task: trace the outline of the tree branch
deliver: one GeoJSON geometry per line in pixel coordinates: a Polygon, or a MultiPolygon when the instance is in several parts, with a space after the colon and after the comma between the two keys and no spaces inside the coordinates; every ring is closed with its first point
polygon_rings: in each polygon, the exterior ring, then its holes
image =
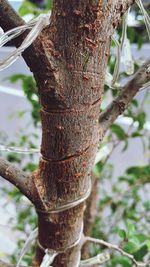
{"type": "Polygon", "coordinates": [[[109,243],[103,240],[98,239],[90,237],[88,237],[88,236],[84,238],[84,242],[92,242],[96,244],[102,245],[110,249],[117,251],[122,255],[127,257],[131,260],[134,265],[135,266],[140,267],[144,267],[149,266],[150,262],[150,261],[144,262],[139,262],[135,259],[133,255],[126,252],[116,245],[109,243]]]}
{"type": "MultiPolygon", "coordinates": [[[[43,38],[44,34],[42,32],[31,45],[26,49],[22,55],[25,61],[29,67],[32,72],[35,72],[40,70],[44,68],[41,59],[40,55],[42,54],[44,59],[44,56],[46,59],[46,57],[42,43],[43,38]]],[[[7,0],[0,0],[0,26],[4,31],[5,32],[14,28],[25,24],[24,20],[21,18],[11,6],[7,0]]],[[[24,39],[26,37],[27,31],[22,34],[14,39],[12,41],[16,47],[20,46],[21,43],[24,39]]],[[[44,74],[44,69],[43,72],[44,74]]]]}
{"type": "MultiPolygon", "coordinates": [[[[17,265],[13,265],[9,263],[3,262],[5,261],[0,260],[0,267],[15,267],[17,265]]],[[[21,266],[19,267],[24,267],[22,266],[21,266]]]]}
{"type": "Polygon", "coordinates": [[[0,261],[0,267],[12,267],[12,265],[4,262],[1,260],[0,261]]]}
{"type": "Polygon", "coordinates": [[[134,4],[135,0],[118,0],[118,3],[117,8],[120,8],[121,13],[123,10],[123,13],[132,5],[134,4]]]}
{"type": "Polygon", "coordinates": [[[33,202],[33,195],[35,195],[31,192],[33,192],[32,177],[31,177],[17,167],[10,163],[6,160],[2,158],[0,158],[0,176],[4,178],[4,179],[8,181],[15,186],[29,199],[33,202]]]}
{"type": "Polygon", "coordinates": [[[120,93],[112,103],[108,105],[108,106],[105,111],[103,111],[100,115],[99,120],[100,126],[101,136],[105,136],[104,135],[108,129],[116,119],[116,118],[124,112],[130,102],[142,86],[150,80],[150,60],[149,60],[144,64],[143,64],[135,74],[123,88],[122,88],[120,93]]]}
{"type": "Polygon", "coordinates": [[[25,23],[24,21],[16,12],[11,6],[7,0],[0,0],[0,27],[2,27],[4,31],[6,31],[19,26],[23,25],[25,23]]]}
{"type": "MultiPolygon", "coordinates": [[[[97,213],[97,209],[96,209],[98,201],[98,178],[94,176],[93,172],[92,175],[92,184],[93,182],[91,194],[89,198],[87,199],[86,204],[86,209],[84,215],[84,235],[87,236],[91,235],[92,230],[93,226],[97,213]]],[[[89,258],[89,245],[87,242],[82,248],[82,254],[81,252],[82,258],[82,259],[86,259],[89,258]]]]}

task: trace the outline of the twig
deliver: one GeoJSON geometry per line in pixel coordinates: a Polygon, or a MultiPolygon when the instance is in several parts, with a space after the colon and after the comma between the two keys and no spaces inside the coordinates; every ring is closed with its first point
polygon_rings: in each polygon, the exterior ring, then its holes
{"type": "MultiPolygon", "coordinates": [[[[0,261],[0,267],[14,267],[16,266],[5,262],[1,260],[0,261]]],[[[24,266],[19,266],[22,267],[24,266]]],[[[30,267],[31,267],[31,266],[30,265],[30,267]]]]}
{"type": "Polygon", "coordinates": [[[116,245],[109,243],[103,240],[98,239],[90,237],[85,237],[85,241],[84,239],[85,242],[90,242],[105,246],[106,247],[113,250],[117,251],[123,255],[124,256],[128,257],[133,262],[135,266],[139,267],[143,267],[150,266],[150,261],[143,263],[145,262],[140,262],[136,261],[136,260],[133,255],[130,254],[126,252],[116,245]]]}
{"type": "MultiPolygon", "coordinates": [[[[12,7],[7,0],[0,0],[0,26],[4,31],[5,32],[12,29],[25,24],[25,22],[16,12],[12,7]]],[[[42,32],[31,45],[24,51],[23,55],[22,55],[26,63],[29,67],[31,71],[35,73],[36,72],[41,68],[41,62],[39,54],[40,56],[42,53],[43,58],[45,57],[46,59],[45,51],[42,47],[42,32]]],[[[21,44],[27,35],[27,32],[24,32],[23,34],[17,37],[13,40],[13,44],[17,47],[20,46],[20,42],[21,44]]],[[[44,74],[44,66],[42,66],[43,72],[44,74]]]]}
{"type": "Polygon", "coordinates": [[[116,119],[116,118],[124,112],[130,102],[143,85],[149,81],[150,79],[150,60],[148,60],[145,64],[144,63],[130,80],[123,88],[120,93],[113,102],[109,105],[108,106],[105,111],[103,111],[100,115],[99,120],[101,135],[104,136],[104,135],[108,129],[116,119]]]}
{"type": "Polygon", "coordinates": [[[11,6],[7,0],[0,0],[0,27],[2,27],[4,31],[10,30],[11,29],[22,25],[25,24],[24,20],[19,16],[11,6]]]}
{"type": "Polygon", "coordinates": [[[8,181],[15,186],[27,197],[32,201],[32,190],[33,192],[32,186],[33,188],[32,182],[32,178],[27,174],[21,170],[17,167],[10,163],[6,160],[2,158],[0,158],[0,176],[4,178],[4,179],[8,181]]]}

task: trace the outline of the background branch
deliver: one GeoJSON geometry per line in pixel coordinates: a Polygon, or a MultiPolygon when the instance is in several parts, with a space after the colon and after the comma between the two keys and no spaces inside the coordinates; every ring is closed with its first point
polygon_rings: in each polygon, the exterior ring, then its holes
{"type": "Polygon", "coordinates": [[[135,0],[118,0],[118,4],[117,7],[122,9],[123,11],[123,12],[129,8],[133,3],[134,5],[135,0]]]}
{"type": "Polygon", "coordinates": [[[100,115],[99,119],[101,135],[104,136],[104,135],[108,129],[116,119],[116,118],[124,112],[128,105],[139,90],[146,83],[150,80],[150,60],[149,60],[144,64],[143,64],[135,74],[123,88],[122,88],[120,93],[113,102],[109,104],[105,111],[103,111],[100,115]]]}
{"type": "Polygon", "coordinates": [[[0,261],[0,267],[12,267],[12,265],[4,262],[1,260],[0,261]]]}
{"type": "Polygon", "coordinates": [[[19,26],[23,25],[25,23],[24,21],[16,12],[11,6],[7,0],[0,0],[0,27],[2,27],[4,31],[6,31],[19,26]]]}
{"type": "MultiPolygon", "coordinates": [[[[14,267],[16,266],[5,262],[1,260],[0,261],[0,267],[14,267]]],[[[19,266],[22,267],[24,266],[19,266]]]]}
{"type": "Polygon", "coordinates": [[[138,262],[134,257],[132,254],[130,254],[123,250],[119,247],[118,246],[107,242],[103,240],[98,239],[90,237],[86,236],[88,237],[85,237],[84,242],[92,242],[96,244],[102,245],[110,249],[117,251],[122,255],[127,257],[131,260],[134,265],[134,266],[139,267],[145,267],[150,265],[150,261],[144,262],[138,262]]]}
{"type": "MultiPolygon", "coordinates": [[[[44,58],[45,53],[42,44],[42,37],[45,34],[41,33],[31,45],[24,51],[22,55],[25,61],[33,73],[42,69],[43,69],[43,64],[42,66],[40,55],[42,54],[44,58]]],[[[20,26],[25,24],[25,22],[16,12],[12,7],[7,0],[0,0],[0,26],[4,31],[5,32],[16,27],[20,26]]],[[[12,40],[12,41],[16,47],[20,46],[21,42],[23,41],[27,34],[27,31],[25,32],[16,38],[12,40]]]]}
{"type": "Polygon", "coordinates": [[[0,176],[4,178],[4,179],[8,181],[15,186],[29,199],[33,202],[33,186],[32,177],[27,174],[21,170],[17,167],[10,163],[6,160],[2,158],[0,158],[0,176]]]}
{"type": "MultiPolygon", "coordinates": [[[[97,213],[97,209],[98,197],[98,179],[92,172],[92,184],[93,182],[91,194],[89,198],[87,199],[86,204],[86,209],[84,215],[84,235],[87,236],[91,235],[92,230],[95,220],[97,213]]],[[[82,248],[82,251],[81,256],[82,254],[82,259],[86,259],[89,258],[89,244],[87,243],[86,242],[82,248]]]]}

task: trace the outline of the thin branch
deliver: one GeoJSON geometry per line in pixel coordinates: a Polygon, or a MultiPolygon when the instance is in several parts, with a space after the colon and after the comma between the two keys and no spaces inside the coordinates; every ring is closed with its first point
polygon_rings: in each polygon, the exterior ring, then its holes
{"type": "MultiPolygon", "coordinates": [[[[14,267],[16,266],[5,262],[1,260],[0,261],[0,267],[14,267]]],[[[24,266],[19,266],[22,267],[24,266]]]]}
{"type": "Polygon", "coordinates": [[[118,25],[121,21],[122,16],[126,13],[126,12],[135,2],[135,0],[113,0],[109,1],[105,1],[106,5],[107,8],[105,9],[109,9],[110,13],[110,17],[111,15],[113,19],[112,24],[113,22],[113,27],[115,30],[118,26],[118,25]],[[114,21],[114,17],[115,19],[115,24],[114,21]]]}
{"type": "MultiPolygon", "coordinates": [[[[93,226],[93,224],[95,220],[97,213],[97,208],[96,208],[98,201],[98,179],[92,172],[92,184],[93,182],[91,194],[89,198],[87,199],[86,204],[86,208],[84,216],[84,235],[91,235],[92,230],[93,226]]],[[[86,259],[89,258],[89,244],[85,244],[82,249],[82,254],[81,252],[82,258],[82,259],[86,259]]]]}
{"type": "MultiPolygon", "coordinates": [[[[46,57],[43,46],[42,45],[42,41],[44,34],[41,33],[31,45],[26,49],[22,55],[26,63],[29,67],[31,71],[35,73],[36,72],[44,68],[42,64],[41,63],[41,59],[40,55],[42,54],[43,58],[46,57]]],[[[25,24],[25,22],[16,12],[12,7],[7,0],[0,0],[0,26],[4,31],[5,32],[12,29],[25,24]]],[[[19,36],[12,40],[13,44],[17,47],[22,43],[27,34],[27,30],[19,36]]],[[[44,74],[44,69],[43,72],[44,74]]]]}
{"type": "Polygon", "coordinates": [[[0,261],[0,267],[12,267],[12,265],[4,262],[1,260],[0,261]]]}
{"type": "Polygon", "coordinates": [[[135,266],[140,267],[144,267],[149,266],[150,262],[149,261],[144,263],[145,262],[140,262],[136,261],[136,260],[133,255],[130,254],[126,252],[116,245],[114,245],[103,240],[98,239],[90,237],[85,237],[84,242],[92,242],[97,244],[102,245],[110,249],[118,251],[121,255],[128,257],[133,263],[135,266]]]}
{"type": "Polygon", "coordinates": [[[128,9],[130,7],[135,3],[135,0],[118,0],[116,5],[116,9],[119,11],[121,11],[121,15],[123,15],[128,9]]]}
{"type": "Polygon", "coordinates": [[[31,177],[17,167],[10,163],[6,160],[2,158],[0,158],[0,176],[4,178],[4,179],[8,181],[15,186],[27,197],[33,202],[33,194],[32,181],[32,177],[31,177]]]}
{"type": "Polygon", "coordinates": [[[6,31],[19,26],[23,25],[25,23],[23,19],[19,16],[11,6],[7,0],[0,0],[0,27],[2,27],[4,31],[6,31]]]}
{"type": "Polygon", "coordinates": [[[112,103],[108,105],[108,106],[105,111],[103,111],[100,115],[99,119],[101,135],[104,136],[104,135],[108,129],[116,119],[116,118],[124,112],[128,105],[134,97],[138,91],[142,88],[144,84],[150,81],[150,60],[149,60],[144,64],[143,64],[135,74],[123,88],[122,88],[120,93],[112,103]]]}
{"type": "Polygon", "coordinates": [[[118,5],[122,6],[122,8],[126,9],[132,5],[133,3],[134,5],[135,0],[118,0],[118,5]]]}

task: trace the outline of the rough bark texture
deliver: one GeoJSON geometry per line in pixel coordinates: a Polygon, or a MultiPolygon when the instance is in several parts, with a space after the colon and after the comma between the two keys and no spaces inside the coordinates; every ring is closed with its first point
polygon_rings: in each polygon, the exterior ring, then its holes
{"type": "MultiPolygon", "coordinates": [[[[51,26],[51,31],[45,29],[45,36],[48,37],[43,39],[43,46],[48,57],[51,58],[51,63],[45,74],[40,72],[34,74],[37,82],[42,107],[41,116],[43,133],[41,150],[42,156],[39,166],[39,169],[35,177],[35,183],[42,201],[46,209],[61,205],[68,201],[75,199],[83,195],[87,189],[89,178],[94,160],[99,139],[98,119],[106,66],[109,52],[110,38],[113,28],[109,27],[112,19],[108,12],[107,20],[103,17],[103,8],[101,1],[54,1],[51,26]]],[[[83,220],[84,204],[54,215],[46,216],[39,212],[39,240],[43,247],[63,251],[63,249],[69,247],[79,238],[83,220]]],[[[74,267],[78,266],[80,255],[80,245],[66,251],[67,253],[59,255],[53,263],[53,267],[74,267]]],[[[43,256],[43,251],[38,251],[35,260],[35,265],[39,265],[43,256]]]]}
{"type": "Polygon", "coordinates": [[[14,165],[10,163],[6,160],[2,158],[0,158],[0,176],[2,177],[11,183],[15,186],[19,188],[22,193],[32,201],[35,196],[34,192],[34,188],[33,183],[31,177],[24,172],[22,171],[14,165]]]}
{"type": "MultiPolygon", "coordinates": [[[[36,41],[23,55],[28,65],[33,72],[38,87],[41,106],[42,134],[41,154],[42,154],[38,169],[32,177],[34,188],[34,198],[33,202],[37,210],[39,221],[39,242],[43,247],[60,251],[66,253],[60,253],[53,263],[53,267],[77,267],[80,256],[80,244],[65,251],[65,249],[72,246],[78,239],[80,235],[83,220],[84,208],[84,203],[78,206],[56,214],[45,213],[50,209],[54,209],[67,202],[83,196],[88,189],[89,185],[89,178],[94,160],[99,140],[99,122],[98,124],[100,106],[104,83],[106,66],[109,53],[110,43],[111,37],[120,20],[121,16],[134,1],[113,1],[91,0],[54,0],[51,22],[51,25],[45,29],[36,41]]],[[[0,12],[0,23],[6,31],[10,28],[11,22],[13,27],[22,23],[13,13],[14,19],[14,25],[8,17],[8,24],[4,16],[7,12],[6,7],[8,4],[5,0],[0,0],[0,6],[3,6],[0,12]]],[[[34,266],[39,266],[44,255],[43,249],[38,248],[34,262],[34,266]]],[[[20,40],[16,39],[14,44],[19,45],[20,40]]],[[[13,10],[7,10],[10,14],[13,10]]]]}
{"type": "MultiPolygon", "coordinates": [[[[87,188],[88,182],[95,156],[99,139],[99,132],[98,121],[100,105],[103,89],[105,73],[109,52],[110,38],[120,19],[120,13],[117,8],[118,3],[114,1],[106,5],[101,1],[62,1],[58,0],[54,2],[50,28],[45,30],[42,45],[49,60],[49,64],[45,64],[46,70],[34,73],[39,90],[39,94],[42,107],[41,113],[42,127],[42,140],[41,151],[42,157],[39,165],[39,169],[35,176],[35,184],[45,210],[56,207],[76,198],[83,195],[87,188]]],[[[79,237],[83,220],[84,204],[81,205],[55,215],[46,215],[39,212],[39,240],[43,247],[61,251],[65,248],[70,247],[79,237]]],[[[78,262],[80,255],[80,246],[76,246],[75,248],[69,249],[67,253],[59,255],[54,262],[54,267],[73,267],[78,266],[78,262]]],[[[39,248],[35,260],[35,265],[39,265],[43,256],[43,252],[39,248]]]]}

